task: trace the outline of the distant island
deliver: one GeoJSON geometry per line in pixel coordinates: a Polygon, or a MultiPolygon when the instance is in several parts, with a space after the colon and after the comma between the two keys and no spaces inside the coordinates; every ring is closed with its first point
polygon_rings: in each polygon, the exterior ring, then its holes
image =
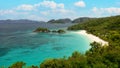
{"type": "Polygon", "coordinates": [[[54,23],[52,24],[56,23],[58,24],[63,23],[61,24],[68,23],[72,23],[71,19],[67,18],[63,19],[59,19],[57,20],[53,19],[48,21],[47,23],[54,23]]]}
{"type": "Polygon", "coordinates": [[[16,20],[8,19],[6,20],[0,20],[0,23],[46,23],[43,21],[35,21],[26,19],[22,19],[16,20]]]}
{"type": "Polygon", "coordinates": [[[79,17],[81,18],[77,18],[73,20],[72,20],[68,18],[60,19],[55,19],[57,20],[53,19],[52,19],[46,22],[44,21],[37,21],[25,19],[13,20],[9,19],[5,20],[0,20],[0,23],[43,23],[56,24],[60,24],[71,23],[75,24],[76,23],[82,23],[89,20],[94,19],[96,18],[83,17],[79,17]]]}

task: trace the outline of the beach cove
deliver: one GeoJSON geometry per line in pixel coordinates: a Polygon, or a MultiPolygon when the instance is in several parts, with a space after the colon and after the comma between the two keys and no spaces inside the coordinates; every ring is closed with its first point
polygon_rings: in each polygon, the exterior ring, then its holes
{"type": "Polygon", "coordinates": [[[90,43],[95,42],[100,43],[103,47],[105,45],[109,45],[108,42],[92,34],[88,34],[86,30],[81,30],[73,32],[84,36],[87,37],[90,43]]]}

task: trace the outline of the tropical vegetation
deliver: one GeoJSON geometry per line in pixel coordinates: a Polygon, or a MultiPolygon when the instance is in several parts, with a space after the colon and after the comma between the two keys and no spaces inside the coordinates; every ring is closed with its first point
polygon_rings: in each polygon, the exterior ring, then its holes
{"type": "MultiPolygon", "coordinates": [[[[93,34],[109,42],[109,44],[110,45],[106,46],[107,45],[101,46],[101,44],[94,42],[90,44],[91,48],[87,51],[86,52],[85,54],[82,54],[76,51],[69,57],[65,57],[56,59],[50,59],[46,60],[43,62],[38,66],[31,66],[31,68],[40,68],[38,67],[43,68],[120,68],[120,16],[110,16],[112,17],[97,18],[90,20],[87,21],[83,23],[80,23],[76,25],[69,27],[68,30],[87,30],[89,34],[90,33],[93,34]]],[[[21,63],[16,62],[18,63],[15,63],[8,68],[20,68],[24,67],[25,64],[20,62],[21,63]]]]}

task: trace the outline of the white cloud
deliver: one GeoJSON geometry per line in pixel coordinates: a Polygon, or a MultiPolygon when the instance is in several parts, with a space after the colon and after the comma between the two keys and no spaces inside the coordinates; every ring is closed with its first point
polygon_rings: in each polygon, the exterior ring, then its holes
{"type": "Polygon", "coordinates": [[[51,1],[44,1],[39,4],[45,7],[52,8],[53,9],[57,7],[57,4],[55,2],[51,1]]]}
{"type": "Polygon", "coordinates": [[[120,14],[120,8],[110,7],[112,8],[103,8],[104,11],[108,11],[110,13],[120,14]]]}
{"type": "Polygon", "coordinates": [[[4,16],[9,15],[26,15],[30,13],[28,12],[19,12],[13,9],[8,9],[6,10],[0,10],[0,15],[6,15],[4,16]]]}
{"type": "Polygon", "coordinates": [[[64,4],[62,3],[57,3],[53,1],[45,1],[41,2],[37,4],[36,4],[33,6],[40,7],[41,6],[53,9],[60,8],[64,8],[64,4]]]}
{"type": "Polygon", "coordinates": [[[72,15],[71,16],[74,14],[74,11],[67,9],[65,7],[63,3],[57,3],[53,1],[51,1],[45,0],[41,2],[36,4],[31,4],[33,5],[29,4],[24,4],[14,7],[13,7],[10,9],[4,10],[0,10],[0,15],[8,18],[10,17],[11,18],[19,19],[20,18],[31,19],[34,20],[32,19],[37,20],[49,20],[46,18],[54,17],[52,18],[62,17],[63,16],[64,17],[70,15],[68,16],[72,15]]]}
{"type": "Polygon", "coordinates": [[[31,5],[27,4],[23,4],[15,8],[17,10],[22,10],[27,11],[36,10],[38,8],[45,8],[58,9],[56,8],[63,9],[64,8],[64,4],[62,3],[57,3],[53,1],[45,1],[47,0],[43,1],[39,3],[31,5]]]}
{"type": "Polygon", "coordinates": [[[61,4],[58,4],[59,9],[60,8],[64,8],[64,4],[63,3],[59,3],[61,4]]]}
{"type": "Polygon", "coordinates": [[[74,11],[65,9],[54,9],[56,10],[51,10],[52,13],[56,13],[59,14],[57,13],[62,14],[69,14],[74,13],[74,11]]]}
{"type": "Polygon", "coordinates": [[[12,10],[0,10],[0,15],[9,14],[11,14],[16,13],[12,10]]]}
{"type": "Polygon", "coordinates": [[[45,11],[44,11],[39,12],[43,15],[45,15],[45,16],[49,14],[49,12],[45,11]]]}
{"type": "Polygon", "coordinates": [[[58,14],[59,12],[59,14],[72,13],[72,11],[67,9],[65,9],[65,7],[63,3],[57,3],[53,1],[47,1],[49,0],[45,1],[44,1],[34,5],[35,6],[39,8],[40,7],[49,8],[51,8],[46,10],[48,11],[40,12],[40,13],[44,15],[47,15],[53,13],[54,14],[58,14]]]}
{"type": "Polygon", "coordinates": [[[96,13],[97,11],[98,13],[98,8],[95,7],[91,10],[96,13]]]}
{"type": "Polygon", "coordinates": [[[84,1],[79,1],[73,4],[76,6],[81,7],[85,7],[86,5],[84,1]]]}
{"type": "Polygon", "coordinates": [[[18,10],[22,10],[29,11],[34,10],[34,6],[32,5],[25,4],[21,5],[15,8],[18,10]]]}
{"type": "Polygon", "coordinates": [[[91,10],[95,13],[104,14],[104,13],[115,14],[120,14],[120,8],[115,7],[105,8],[99,8],[95,7],[91,10]]]}

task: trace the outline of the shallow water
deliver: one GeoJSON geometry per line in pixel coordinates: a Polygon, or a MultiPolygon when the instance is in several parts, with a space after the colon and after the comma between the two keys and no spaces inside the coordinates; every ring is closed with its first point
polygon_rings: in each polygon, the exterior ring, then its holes
{"type": "Polygon", "coordinates": [[[34,29],[29,29],[31,30],[18,31],[8,32],[10,33],[2,32],[0,34],[0,66],[8,66],[17,61],[23,61],[27,63],[27,65],[30,65],[35,64],[33,65],[38,65],[46,59],[51,58],[61,58],[65,56],[67,57],[71,55],[74,51],[78,51],[82,53],[86,53],[84,52],[90,48],[88,40],[84,37],[84,36],[76,34],[72,32],[68,32],[64,34],[47,33],[36,33],[32,31],[34,29]]]}

